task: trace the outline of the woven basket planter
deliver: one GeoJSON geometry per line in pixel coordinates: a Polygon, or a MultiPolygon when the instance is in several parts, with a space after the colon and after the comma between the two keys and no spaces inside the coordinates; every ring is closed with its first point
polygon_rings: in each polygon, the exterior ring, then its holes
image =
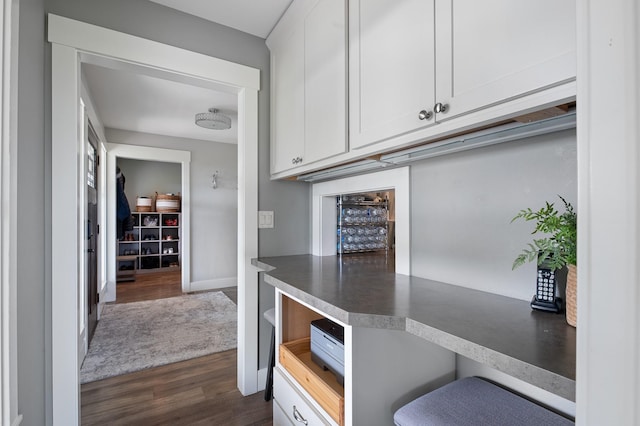
{"type": "Polygon", "coordinates": [[[575,265],[567,265],[568,271],[567,277],[566,292],[566,320],[568,324],[574,327],[577,327],[577,274],[575,265]]]}
{"type": "Polygon", "coordinates": [[[139,212],[149,212],[153,211],[153,199],[149,197],[139,196],[137,198],[136,207],[136,211],[139,212]]]}
{"type": "Polygon", "coordinates": [[[180,195],[166,194],[158,194],[156,197],[156,212],[180,212],[181,197],[180,195]]]}

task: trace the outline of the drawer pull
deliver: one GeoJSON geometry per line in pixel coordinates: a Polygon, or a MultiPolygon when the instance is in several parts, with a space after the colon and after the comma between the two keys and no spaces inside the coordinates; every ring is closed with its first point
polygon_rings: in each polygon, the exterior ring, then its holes
{"type": "Polygon", "coordinates": [[[293,407],[293,416],[296,421],[304,424],[305,426],[308,425],[308,421],[299,413],[295,405],[293,407]]]}

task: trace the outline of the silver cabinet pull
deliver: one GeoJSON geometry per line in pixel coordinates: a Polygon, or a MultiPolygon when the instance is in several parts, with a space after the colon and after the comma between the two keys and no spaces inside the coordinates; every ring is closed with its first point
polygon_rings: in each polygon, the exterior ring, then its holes
{"type": "Polygon", "coordinates": [[[298,164],[302,162],[304,160],[300,157],[296,157],[292,159],[292,164],[298,164]]]}
{"type": "Polygon", "coordinates": [[[436,103],[434,107],[434,112],[437,113],[444,113],[448,110],[448,106],[449,105],[438,102],[440,103],[436,103]]]}
{"type": "Polygon", "coordinates": [[[418,115],[418,118],[421,120],[430,120],[433,114],[431,111],[421,110],[418,115]]]}
{"type": "Polygon", "coordinates": [[[293,407],[293,413],[294,419],[298,422],[302,423],[306,426],[308,425],[308,421],[299,413],[295,405],[293,407]]]}
{"type": "Polygon", "coordinates": [[[292,160],[292,164],[296,164],[296,158],[293,158],[292,160]]]}

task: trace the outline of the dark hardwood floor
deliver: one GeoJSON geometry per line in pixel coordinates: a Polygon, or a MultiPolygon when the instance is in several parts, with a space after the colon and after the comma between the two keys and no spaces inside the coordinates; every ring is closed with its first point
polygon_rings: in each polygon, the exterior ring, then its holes
{"type": "MultiPolygon", "coordinates": [[[[241,396],[236,384],[236,349],[198,358],[81,385],[81,425],[257,425],[272,425],[272,403],[264,401],[262,392],[246,397],[241,396]]],[[[163,277],[152,274],[139,274],[135,282],[120,283],[117,287],[117,304],[181,295],[179,273],[172,272],[163,277]]],[[[235,287],[222,290],[237,304],[237,291],[235,287]]]]}

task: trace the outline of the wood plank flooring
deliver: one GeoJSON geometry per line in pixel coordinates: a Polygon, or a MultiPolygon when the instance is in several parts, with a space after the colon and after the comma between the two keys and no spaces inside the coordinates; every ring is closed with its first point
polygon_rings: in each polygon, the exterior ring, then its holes
{"type": "Polygon", "coordinates": [[[118,283],[116,291],[116,303],[127,303],[139,301],[160,299],[161,298],[174,297],[182,295],[181,282],[181,272],[178,270],[159,273],[141,273],[136,275],[135,281],[118,283]]]}
{"type": "MultiPolygon", "coordinates": [[[[262,392],[246,397],[241,396],[236,384],[236,349],[193,359],[81,385],[81,425],[88,425],[248,425],[263,426],[272,425],[272,402],[265,402],[262,392]]],[[[162,277],[147,274],[138,276],[135,282],[117,284],[117,304],[181,295],[179,274],[173,277],[167,276],[162,277]],[[176,285],[179,292],[174,295],[176,285]]],[[[237,297],[236,287],[222,290],[236,303],[237,297]]]]}

